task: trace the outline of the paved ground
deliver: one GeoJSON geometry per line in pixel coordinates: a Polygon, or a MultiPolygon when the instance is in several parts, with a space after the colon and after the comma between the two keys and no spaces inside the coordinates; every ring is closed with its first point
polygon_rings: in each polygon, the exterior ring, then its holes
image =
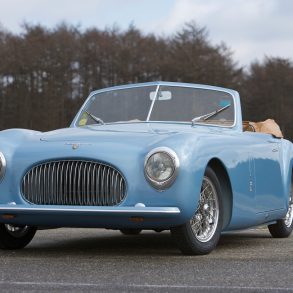
{"type": "Polygon", "coordinates": [[[111,231],[91,229],[55,229],[57,230],[39,231],[32,242],[27,248],[20,251],[0,251],[0,292],[32,291],[37,292],[145,292],[271,292],[293,292],[293,236],[288,239],[272,239],[266,230],[256,230],[223,235],[218,247],[211,255],[198,257],[182,256],[172,241],[168,232],[158,233],[147,231],[138,236],[125,236],[116,231],[111,231]]]}

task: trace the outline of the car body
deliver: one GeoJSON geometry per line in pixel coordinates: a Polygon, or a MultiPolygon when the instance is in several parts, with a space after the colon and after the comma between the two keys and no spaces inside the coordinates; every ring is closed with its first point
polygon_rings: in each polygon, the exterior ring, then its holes
{"type": "MultiPolygon", "coordinates": [[[[243,131],[241,109],[239,94],[235,90],[203,85],[162,82],[154,82],[113,87],[92,92],[68,128],[45,132],[17,129],[0,131],[0,147],[2,166],[0,188],[0,221],[4,227],[12,227],[11,236],[15,227],[91,227],[138,231],[142,229],[153,229],[157,230],[174,229],[176,235],[184,232],[175,229],[189,223],[199,208],[204,178],[211,179],[211,188],[220,200],[213,207],[208,202],[202,205],[202,210],[209,210],[214,216],[219,232],[241,229],[264,224],[273,225],[289,217],[288,230],[292,225],[292,205],[291,194],[293,159],[293,144],[285,139],[277,138],[270,134],[243,131]],[[148,115],[140,108],[149,109],[148,115]],[[195,98],[198,105],[191,105],[195,98]],[[212,211],[220,209],[220,215],[212,211]],[[211,170],[206,176],[207,168],[211,170]]],[[[192,249],[184,252],[199,254],[209,253],[212,249],[192,249]]],[[[203,246],[210,241],[209,237],[202,240],[203,246]]]]}

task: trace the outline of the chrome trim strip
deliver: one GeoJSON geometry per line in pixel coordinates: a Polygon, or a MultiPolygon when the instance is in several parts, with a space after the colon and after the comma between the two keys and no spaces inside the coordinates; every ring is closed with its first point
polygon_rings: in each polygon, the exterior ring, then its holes
{"type": "Polygon", "coordinates": [[[77,208],[52,208],[48,207],[44,208],[34,207],[20,207],[12,206],[14,207],[6,206],[0,206],[0,213],[4,213],[11,212],[9,213],[26,212],[64,212],[89,213],[124,214],[128,213],[132,215],[149,214],[179,214],[182,212],[176,207],[147,207],[139,208],[135,207],[113,208],[83,208],[85,209],[77,208]]]}

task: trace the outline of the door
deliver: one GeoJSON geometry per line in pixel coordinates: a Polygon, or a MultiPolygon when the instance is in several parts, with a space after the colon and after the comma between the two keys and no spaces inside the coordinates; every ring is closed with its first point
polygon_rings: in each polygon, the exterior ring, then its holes
{"type": "Polygon", "coordinates": [[[283,189],[282,176],[280,162],[280,139],[275,138],[270,135],[266,134],[254,133],[253,136],[255,139],[252,145],[252,156],[254,161],[255,175],[255,182],[254,182],[256,202],[256,208],[257,212],[266,212],[275,210],[282,209],[282,199],[283,189]]]}

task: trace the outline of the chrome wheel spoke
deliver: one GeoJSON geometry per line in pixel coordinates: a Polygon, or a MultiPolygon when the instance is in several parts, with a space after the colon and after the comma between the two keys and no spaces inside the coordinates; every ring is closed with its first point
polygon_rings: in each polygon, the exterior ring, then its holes
{"type": "Polygon", "coordinates": [[[219,204],[217,194],[215,187],[212,182],[208,177],[204,177],[202,185],[198,207],[194,215],[190,221],[190,223],[193,233],[198,240],[202,242],[206,242],[210,240],[213,236],[216,230],[218,222],[219,216],[219,204]]]}

